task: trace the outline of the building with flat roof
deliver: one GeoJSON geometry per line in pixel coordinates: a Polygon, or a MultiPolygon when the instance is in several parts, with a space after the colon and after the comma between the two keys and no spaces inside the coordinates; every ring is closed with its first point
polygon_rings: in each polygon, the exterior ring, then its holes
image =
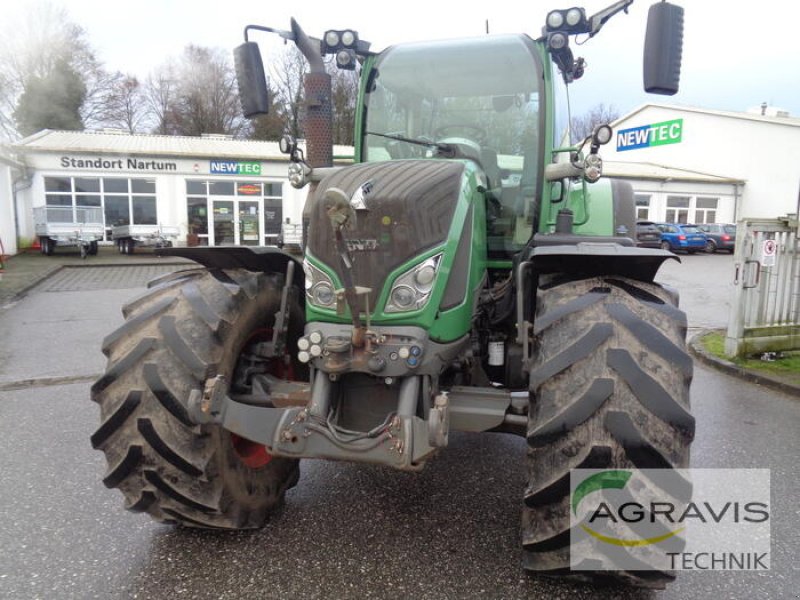
{"type": "Polygon", "coordinates": [[[605,163],[604,175],[629,179],[636,193],[637,217],[644,220],[684,223],[733,223],[744,218],[772,218],[796,212],[800,187],[800,171],[797,166],[797,158],[800,154],[800,119],[789,117],[783,112],[764,110],[762,114],[727,112],[671,105],[646,104],[613,122],[614,140],[600,151],[605,163]]]}
{"type": "MultiPolygon", "coordinates": [[[[1,201],[0,206],[17,205],[16,237],[21,248],[34,244],[36,236],[32,209],[43,206],[64,208],[93,207],[100,209],[105,230],[103,242],[111,242],[111,227],[118,225],[165,225],[179,228],[179,242],[211,246],[274,244],[285,222],[299,224],[307,191],[292,189],[287,180],[288,157],[280,153],[277,142],[242,140],[220,135],[194,137],[130,134],[118,131],[81,132],[44,130],[20,141],[12,147],[14,167],[9,167],[15,188],[13,201],[1,201]]],[[[336,156],[352,155],[352,148],[335,147],[336,156]]]]}

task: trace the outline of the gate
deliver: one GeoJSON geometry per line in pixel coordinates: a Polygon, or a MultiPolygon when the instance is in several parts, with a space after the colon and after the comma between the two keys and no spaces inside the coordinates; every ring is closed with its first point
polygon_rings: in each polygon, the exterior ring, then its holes
{"type": "Polygon", "coordinates": [[[725,346],[726,353],[731,356],[741,356],[766,352],[800,349],[800,244],[797,216],[787,218],[771,219],[745,219],[738,224],[735,257],[735,289],[725,346]]]}

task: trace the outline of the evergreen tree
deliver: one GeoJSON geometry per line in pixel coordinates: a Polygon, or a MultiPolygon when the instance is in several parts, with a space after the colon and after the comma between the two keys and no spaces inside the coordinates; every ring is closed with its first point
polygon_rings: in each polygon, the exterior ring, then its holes
{"type": "Polygon", "coordinates": [[[33,76],[29,78],[19,99],[17,107],[13,115],[18,132],[25,137],[44,129],[82,130],[84,126],[80,111],[86,97],[86,86],[81,77],[65,60],[59,60],[48,74],[41,76],[33,76]]]}

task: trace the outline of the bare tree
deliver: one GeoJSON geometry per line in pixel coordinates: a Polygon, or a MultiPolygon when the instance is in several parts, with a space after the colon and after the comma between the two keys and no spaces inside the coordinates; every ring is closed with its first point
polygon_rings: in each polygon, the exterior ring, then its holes
{"type": "MultiPolygon", "coordinates": [[[[269,82],[272,100],[271,114],[266,117],[259,117],[254,124],[252,136],[261,139],[274,139],[282,133],[287,133],[296,138],[304,138],[304,84],[307,62],[300,52],[293,46],[287,46],[280,55],[269,63],[269,82]]],[[[334,144],[352,145],[354,141],[354,125],[358,84],[358,75],[353,71],[339,70],[333,61],[327,61],[326,68],[332,77],[332,87],[331,100],[333,116],[333,130],[334,144]]]]}
{"type": "Polygon", "coordinates": [[[233,68],[227,54],[219,50],[190,45],[185,50],[178,65],[177,72],[178,77],[176,89],[177,94],[171,105],[177,131],[183,135],[200,135],[204,133],[217,133],[239,135],[246,125],[241,113],[233,68]]]}
{"type": "Polygon", "coordinates": [[[336,67],[334,63],[329,63],[328,67],[332,77],[333,138],[335,144],[351,146],[354,144],[354,127],[359,80],[355,71],[341,70],[336,67]]]}
{"type": "Polygon", "coordinates": [[[125,130],[131,134],[141,132],[146,127],[147,107],[143,87],[135,76],[116,72],[113,77],[111,86],[106,96],[101,117],[103,125],[125,130]]]}
{"type": "Polygon", "coordinates": [[[143,93],[148,123],[152,132],[164,135],[171,135],[176,133],[176,128],[174,124],[173,107],[178,95],[177,89],[178,84],[175,64],[170,61],[161,66],[149,75],[144,86],[143,93]]]}
{"type": "Polygon", "coordinates": [[[591,135],[595,127],[600,124],[609,123],[619,118],[621,113],[612,105],[607,107],[601,103],[593,107],[588,111],[584,115],[572,118],[570,123],[571,127],[571,142],[576,143],[591,135]]]}
{"type": "Polygon", "coordinates": [[[275,60],[271,61],[269,66],[270,82],[278,97],[277,107],[284,125],[284,131],[296,138],[303,137],[302,119],[303,91],[304,80],[307,64],[305,59],[295,46],[285,46],[282,53],[275,60]]]}

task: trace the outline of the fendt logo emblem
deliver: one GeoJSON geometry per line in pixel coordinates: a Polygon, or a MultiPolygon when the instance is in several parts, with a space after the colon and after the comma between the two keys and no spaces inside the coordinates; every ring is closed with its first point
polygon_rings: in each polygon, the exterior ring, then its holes
{"type": "Polygon", "coordinates": [[[350,199],[350,203],[353,209],[358,210],[368,210],[368,208],[365,201],[367,196],[373,191],[373,184],[371,181],[367,181],[360,186],[354,193],[350,199]]]}

